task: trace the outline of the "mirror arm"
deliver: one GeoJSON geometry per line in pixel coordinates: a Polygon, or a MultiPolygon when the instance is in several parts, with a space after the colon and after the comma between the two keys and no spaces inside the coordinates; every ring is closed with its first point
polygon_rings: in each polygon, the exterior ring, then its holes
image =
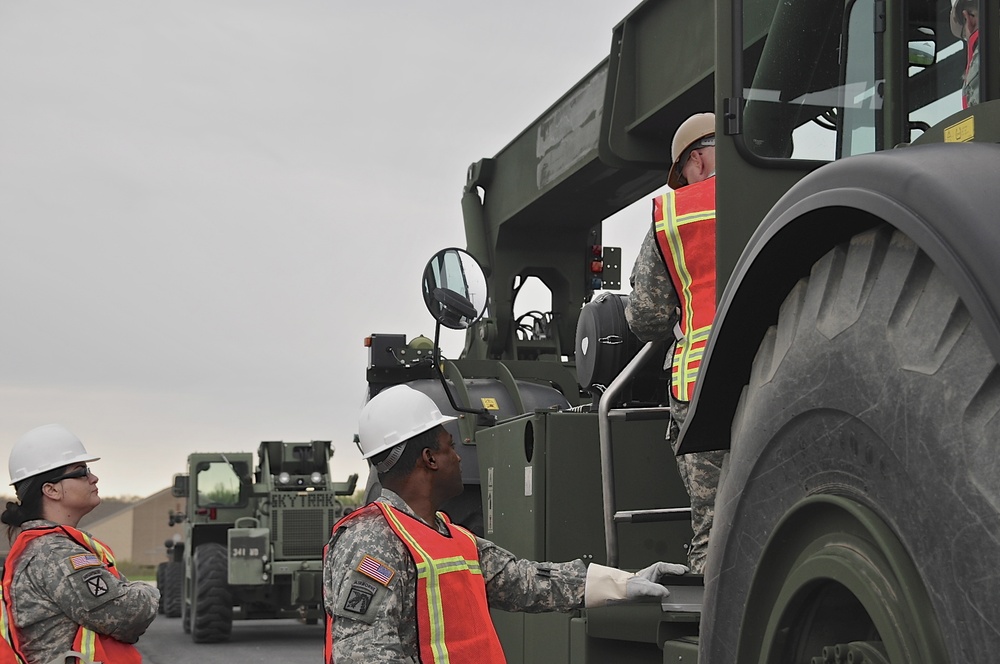
{"type": "Polygon", "coordinates": [[[439,343],[439,339],[441,326],[440,321],[436,321],[433,350],[434,348],[434,370],[439,380],[452,408],[457,412],[475,414],[483,418],[493,419],[493,417],[486,408],[480,409],[467,408],[457,404],[451,391],[448,386],[441,368],[441,356],[439,343]]]}

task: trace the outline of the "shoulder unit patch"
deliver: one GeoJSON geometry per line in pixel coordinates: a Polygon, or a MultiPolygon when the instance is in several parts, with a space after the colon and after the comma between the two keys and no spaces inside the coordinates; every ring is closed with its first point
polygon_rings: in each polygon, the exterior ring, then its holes
{"type": "Polygon", "coordinates": [[[93,597],[98,598],[109,592],[109,588],[106,581],[101,574],[97,573],[85,578],[87,589],[93,597]]]}
{"type": "Polygon", "coordinates": [[[347,598],[343,607],[345,611],[363,615],[368,613],[371,604],[377,593],[378,587],[360,580],[352,585],[349,590],[347,598]]]}

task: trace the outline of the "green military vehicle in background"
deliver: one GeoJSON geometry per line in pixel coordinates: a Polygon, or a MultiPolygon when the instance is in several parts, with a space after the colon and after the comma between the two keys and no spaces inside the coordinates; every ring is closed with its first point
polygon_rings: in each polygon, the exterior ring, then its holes
{"type": "Polygon", "coordinates": [[[183,538],[167,541],[168,561],[157,569],[157,579],[161,586],[161,611],[169,617],[181,617],[184,631],[197,643],[225,641],[230,637],[233,620],[296,618],[313,624],[325,615],[322,603],[322,552],[334,523],[348,512],[337,496],[353,495],[358,475],[351,475],[346,482],[332,482],[329,463],[333,453],[330,441],[295,442],[265,441],[259,445],[256,462],[251,452],[190,454],[187,473],[174,476],[173,496],[186,499],[186,513],[170,513],[170,524],[183,524],[183,538]]]}
{"type": "Polygon", "coordinates": [[[460,358],[447,360],[400,335],[374,334],[370,340],[369,393],[403,381],[430,395],[447,415],[463,461],[467,493],[452,506],[456,519],[521,556],[543,561],[578,558],[636,569],[657,560],[683,561],[689,533],[684,492],[664,438],[662,343],[641,347],[624,325],[622,295],[597,292],[622,288],[620,254],[602,245],[602,222],[664,184],[674,129],[694,112],[716,113],[718,311],[681,442],[681,452],[728,450],[705,574],[676,587],[664,604],[624,604],[560,615],[493,614],[510,663],[594,662],[955,664],[994,662],[1000,649],[1000,455],[1000,288],[995,265],[1000,249],[1000,44],[1000,2],[979,6],[979,49],[971,56],[953,26],[953,0],[646,0],[614,28],[609,56],[497,154],[469,167],[463,200],[466,250],[448,249],[433,257],[423,278],[424,298],[440,324],[468,331],[460,358]],[[546,285],[550,308],[515,314],[519,290],[532,277],[546,285]],[[979,103],[963,109],[962,83],[971,60],[979,60],[979,103]]]}

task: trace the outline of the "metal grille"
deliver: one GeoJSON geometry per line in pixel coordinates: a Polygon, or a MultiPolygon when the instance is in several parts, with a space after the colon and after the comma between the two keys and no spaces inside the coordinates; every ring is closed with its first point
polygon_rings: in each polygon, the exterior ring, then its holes
{"type": "Polygon", "coordinates": [[[275,509],[276,531],[280,533],[280,537],[275,543],[278,557],[285,559],[321,559],[322,551],[329,538],[332,525],[330,519],[334,510],[318,509],[275,509]]]}

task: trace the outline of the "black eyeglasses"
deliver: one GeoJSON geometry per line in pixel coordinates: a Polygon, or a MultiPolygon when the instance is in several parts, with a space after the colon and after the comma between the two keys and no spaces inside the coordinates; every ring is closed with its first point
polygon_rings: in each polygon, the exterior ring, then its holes
{"type": "Polygon", "coordinates": [[[92,473],[88,466],[84,465],[83,467],[74,470],[52,479],[46,483],[57,483],[63,480],[89,477],[92,473]]]}

